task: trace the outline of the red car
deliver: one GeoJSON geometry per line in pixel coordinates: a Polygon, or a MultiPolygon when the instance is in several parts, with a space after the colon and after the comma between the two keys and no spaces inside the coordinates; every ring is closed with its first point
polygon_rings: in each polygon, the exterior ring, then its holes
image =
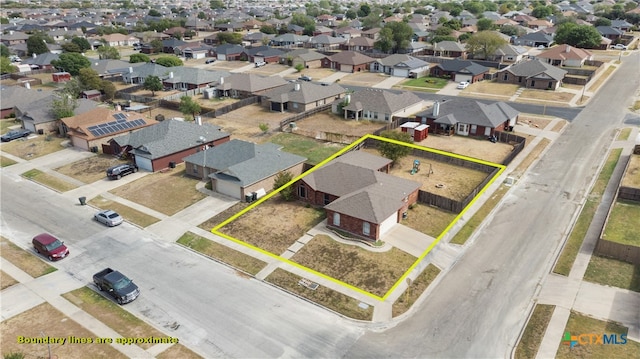
{"type": "Polygon", "coordinates": [[[69,255],[69,249],[65,246],[63,242],[49,234],[45,233],[37,235],[33,238],[32,243],[36,252],[46,256],[49,260],[53,261],[58,260],[64,258],[69,255]]]}

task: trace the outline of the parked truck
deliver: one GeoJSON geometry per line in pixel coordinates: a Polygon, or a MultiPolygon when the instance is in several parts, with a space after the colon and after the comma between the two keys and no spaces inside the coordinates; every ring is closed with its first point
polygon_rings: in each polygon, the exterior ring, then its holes
{"type": "Polygon", "coordinates": [[[93,281],[100,291],[106,291],[111,296],[120,304],[126,304],[136,299],[139,295],[140,291],[136,284],[130,279],[121,273],[110,268],[107,268],[93,275],[93,281]]]}

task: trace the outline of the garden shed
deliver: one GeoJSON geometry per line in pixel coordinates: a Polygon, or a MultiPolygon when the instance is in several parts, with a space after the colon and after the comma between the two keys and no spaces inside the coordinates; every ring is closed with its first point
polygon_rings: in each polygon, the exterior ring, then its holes
{"type": "Polygon", "coordinates": [[[66,82],[71,80],[71,76],[70,73],[66,72],[58,72],[52,74],[52,78],[53,82],[57,83],[61,83],[66,82]]]}
{"type": "Polygon", "coordinates": [[[414,141],[414,142],[418,142],[422,141],[426,139],[428,135],[428,130],[429,126],[425,124],[422,124],[418,122],[406,122],[400,126],[402,132],[405,132],[410,134],[414,141]]]}

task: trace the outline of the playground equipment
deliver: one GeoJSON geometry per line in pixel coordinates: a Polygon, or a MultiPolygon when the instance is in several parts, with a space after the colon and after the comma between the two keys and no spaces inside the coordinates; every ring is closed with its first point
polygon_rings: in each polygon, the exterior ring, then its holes
{"type": "Polygon", "coordinates": [[[412,175],[416,174],[419,170],[420,165],[420,161],[416,159],[413,163],[413,167],[411,171],[411,175],[412,175]]]}

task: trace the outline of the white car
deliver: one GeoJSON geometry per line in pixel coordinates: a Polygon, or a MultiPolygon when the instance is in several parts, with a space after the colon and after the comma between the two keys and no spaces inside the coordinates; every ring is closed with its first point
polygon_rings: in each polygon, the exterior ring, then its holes
{"type": "Polygon", "coordinates": [[[461,82],[457,85],[457,89],[464,89],[468,87],[470,83],[467,81],[463,81],[461,82]]]}
{"type": "Polygon", "coordinates": [[[99,222],[111,227],[119,225],[123,223],[123,218],[119,214],[114,211],[110,210],[104,210],[99,212],[94,215],[94,219],[99,222]]]}
{"type": "Polygon", "coordinates": [[[623,44],[619,44],[621,43],[613,45],[612,44],[611,49],[622,50],[627,50],[627,46],[623,44]]]}
{"type": "Polygon", "coordinates": [[[255,63],[255,67],[261,67],[266,65],[266,62],[262,61],[257,62],[255,63]]]}

